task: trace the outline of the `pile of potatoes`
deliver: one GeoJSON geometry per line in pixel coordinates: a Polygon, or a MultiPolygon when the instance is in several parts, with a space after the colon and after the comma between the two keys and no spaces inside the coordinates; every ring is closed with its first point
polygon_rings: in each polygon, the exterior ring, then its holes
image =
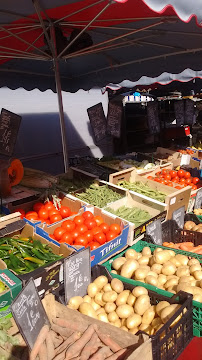
{"type": "Polygon", "coordinates": [[[198,215],[202,216],[202,209],[198,208],[200,209],[194,209],[194,214],[197,215],[198,215]]]}
{"type": "Polygon", "coordinates": [[[112,273],[118,274],[128,279],[132,279],[146,283],[175,294],[181,290],[192,294],[195,301],[202,302],[202,267],[200,263],[197,259],[188,257],[181,254],[177,254],[172,250],[164,250],[161,248],[156,248],[152,255],[150,247],[144,247],[141,253],[136,252],[133,248],[129,249],[125,252],[125,257],[117,257],[112,263],[112,273]]]}
{"type": "Polygon", "coordinates": [[[184,225],[184,230],[190,230],[202,233],[202,223],[198,224],[198,225],[196,224],[192,221],[186,221],[184,225]]]}
{"type": "MultiPolygon", "coordinates": [[[[135,287],[132,291],[128,290],[124,290],[124,284],[118,279],[113,278],[110,284],[106,276],[100,276],[90,283],[87,289],[87,294],[83,298],[79,296],[72,297],[69,301],[67,306],[72,309],[78,310],[81,313],[110,324],[120,328],[133,334],[135,334],[140,330],[145,332],[149,335],[155,334],[174,314],[180,307],[180,304],[171,304],[166,301],[162,301],[155,305],[151,305],[147,289],[140,286],[135,287]]],[[[171,327],[172,327],[182,318],[182,313],[172,322],[171,327]]],[[[165,336],[164,331],[162,336],[165,336]]]]}

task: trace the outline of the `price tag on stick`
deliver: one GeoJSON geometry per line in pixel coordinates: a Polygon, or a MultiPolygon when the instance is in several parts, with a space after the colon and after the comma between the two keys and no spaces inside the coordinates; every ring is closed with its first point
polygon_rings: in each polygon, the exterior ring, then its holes
{"type": "Polygon", "coordinates": [[[152,239],[154,244],[158,245],[162,245],[162,227],[161,220],[159,219],[153,222],[146,227],[146,234],[150,236],[152,239]]]}
{"type": "Polygon", "coordinates": [[[201,209],[202,205],[202,188],[198,190],[196,196],[194,207],[194,209],[201,209]]]}
{"type": "Polygon", "coordinates": [[[91,266],[90,251],[90,247],[73,254],[64,260],[64,278],[65,300],[66,305],[70,298],[74,296],[82,296],[86,295],[86,290],[91,281],[91,266]]]}
{"type": "Polygon", "coordinates": [[[183,228],[184,226],[184,222],[185,210],[185,206],[184,206],[180,208],[174,211],[173,210],[172,219],[176,221],[176,222],[179,227],[179,228],[183,228]]]}
{"type": "Polygon", "coordinates": [[[13,316],[20,331],[20,332],[30,349],[32,349],[34,345],[38,335],[43,326],[47,324],[49,325],[49,321],[43,306],[40,299],[36,288],[33,279],[31,278],[26,285],[19,294],[14,301],[11,306],[13,316]]]}

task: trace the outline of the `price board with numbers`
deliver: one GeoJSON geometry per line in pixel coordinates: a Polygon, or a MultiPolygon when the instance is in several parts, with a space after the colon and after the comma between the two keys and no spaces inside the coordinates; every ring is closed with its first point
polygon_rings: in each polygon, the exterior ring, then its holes
{"type": "Polygon", "coordinates": [[[12,156],[17,138],[18,133],[21,121],[21,116],[20,116],[9,111],[5,109],[2,109],[0,119],[0,154],[10,156],[12,156]]]}

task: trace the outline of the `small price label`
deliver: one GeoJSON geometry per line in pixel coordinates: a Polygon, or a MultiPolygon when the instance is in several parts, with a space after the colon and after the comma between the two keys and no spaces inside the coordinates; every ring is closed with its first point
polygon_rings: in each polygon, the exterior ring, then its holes
{"type": "Polygon", "coordinates": [[[202,205],[202,188],[198,190],[196,196],[194,207],[194,209],[201,209],[202,205]]]}
{"type": "Polygon", "coordinates": [[[187,154],[182,154],[180,166],[185,165],[189,165],[190,164],[191,156],[187,154]]]}
{"type": "Polygon", "coordinates": [[[158,219],[151,223],[152,224],[147,225],[146,230],[146,234],[150,236],[152,239],[154,244],[158,245],[162,245],[162,225],[160,219],[158,219]]]}
{"type": "Polygon", "coordinates": [[[184,206],[180,208],[174,211],[173,210],[172,219],[176,221],[176,222],[179,227],[179,228],[183,228],[184,226],[184,222],[185,210],[185,206],[184,206]]]}

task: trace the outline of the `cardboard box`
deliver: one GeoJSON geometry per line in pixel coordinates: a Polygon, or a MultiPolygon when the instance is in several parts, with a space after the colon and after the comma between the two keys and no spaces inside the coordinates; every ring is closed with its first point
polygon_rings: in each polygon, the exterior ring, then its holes
{"type": "Polygon", "coordinates": [[[0,270],[0,281],[4,283],[7,287],[7,288],[4,292],[0,293],[0,318],[4,317],[8,317],[12,316],[10,308],[10,306],[12,302],[16,297],[18,295],[22,288],[22,284],[21,280],[17,277],[10,271],[7,269],[3,270],[0,270]]]}
{"type": "MultiPolygon", "coordinates": [[[[148,211],[151,216],[151,218],[144,223],[139,226],[137,226],[133,223],[129,222],[129,232],[127,244],[131,246],[132,245],[138,241],[143,237],[146,230],[147,225],[148,225],[155,220],[159,219],[163,222],[166,218],[166,214],[165,207],[162,205],[156,204],[150,200],[145,200],[147,199],[142,198],[137,194],[128,193],[126,197],[110,204],[107,206],[114,210],[118,210],[121,206],[125,206],[129,208],[135,207],[143,210],[148,211]]],[[[120,218],[123,220],[128,222],[126,219],[120,218]]],[[[110,211],[107,213],[111,215],[110,211]]]]}
{"type": "Polygon", "coordinates": [[[115,184],[122,180],[125,180],[132,183],[138,181],[143,183],[147,183],[151,188],[156,190],[161,191],[166,194],[165,202],[163,203],[156,200],[140,194],[130,190],[130,193],[137,195],[145,199],[148,199],[154,203],[161,205],[165,205],[164,206],[167,213],[166,219],[171,219],[173,211],[185,205],[185,210],[187,210],[189,200],[192,187],[188,186],[179,190],[173,188],[156,182],[152,180],[147,179],[137,174],[135,168],[124,170],[120,172],[110,175],[110,183],[115,184]]]}
{"type": "MultiPolygon", "coordinates": [[[[101,263],[105,261],[124,248],[127,247],[127,243],[129,231],[129,224],[125,221],[121,220],[120,218],[116,217],[112,214],[107,213],[103,210],[93,206],[87,206],[80,210],[80,215],[85,211],[90,211],[96,216],[98,215],[103,217],[104,221],[105,222],[110,225],[115,222],[119,224],[122,230],[121,234],[111,241],[106,243],[102,245],[98,248],[92,251],[91,252],[91,266],[101,263]]],[[[60,244],[56,241],[50,238],[49,235],[53,233],[56,228],[63,222],[52,225],[48,226],[45,224],[43,228],[38,226],[36,228],[36,233],[42,236],[52,243],[59,246],[60,244]]],[[[83,247],[75,246],[68,246],[77,251],[83,249],[83,247]]]]}
{"type": "MultiPolygon", "coordinates": [[[[54,254],[61,255],[63,256],[63,258],[50,264],[38,268],[33,271],[26,274],[21,275],[15,274],[22,282],[24,286],[28,280],[29,280],[31,276],[34,280],[40,296],[43,297],[47,292],[55,290],[59,290],[59,288],[63,283],[63,266],[64,258],[72,254],[73,250],[65,244],[58,244],[61,246],[58,246],[50,242],[42,236],[38,234],[36,234],[34,229],[31,225],[27,224],[22,220],[20,218],[20,213],[16,213],[9,215],[9,219],[1,223],[0,237],[8,235],[12,236],[19,234],[23,237],[31,237],[39,241],[43,244],[49,245],[52,249],[54,254]],[[13,217],[12,222],[11,217],[13,217]]],[[[5,263],[0,258],[0,268],[4,269],[7,267],[5,263]]]]}

